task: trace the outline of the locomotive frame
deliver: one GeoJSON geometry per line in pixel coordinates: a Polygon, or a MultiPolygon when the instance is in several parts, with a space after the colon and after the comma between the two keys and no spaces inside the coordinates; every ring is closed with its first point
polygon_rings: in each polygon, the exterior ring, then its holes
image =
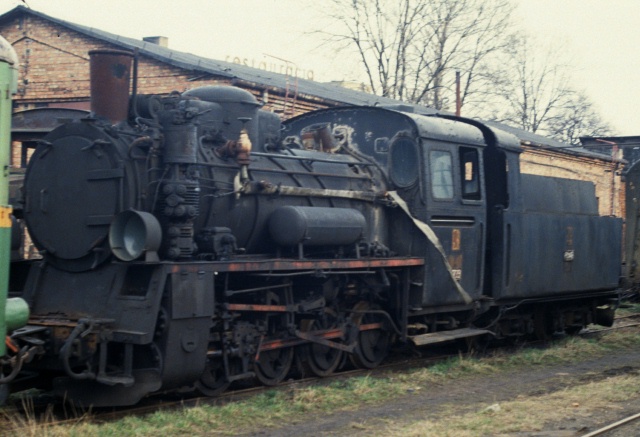
{"type": "Polygon", "coordinates": [[[481,335],[546,337],[555,332],[576,331],[590,323],[610,324],[617,304],[621,259],[621,220],[599,216],[592,183],[520,174],[518,139],[474,120],[453,117],[429,117],[392,108],[358,107],[323,109],[281,123],[275,114],[262,112],[252,94],[230,87],[205,87],[167,96],[129,96],[131,53],[95,50],[92,54],[92,117],[60,126],[40,142],[27,168],[22,215],[44,259],[12,263],[12,290],[27,301],[32,312],[29,324],[12,335],[29,352],[23,378],[14,385],[53,388],[56,393],[88,406],[131,405],[153,392],[190,387],[213,397],[235,381],[254,378],[266,385],[279,384],[294,365],[319,376],[327,376],[348,362],[367,369],[379,365],[396,341],[417,346],[481,335]]]}

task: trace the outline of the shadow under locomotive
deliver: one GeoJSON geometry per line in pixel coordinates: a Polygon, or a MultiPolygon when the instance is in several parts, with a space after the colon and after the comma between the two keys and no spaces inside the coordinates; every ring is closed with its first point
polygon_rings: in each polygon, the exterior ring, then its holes
{"type": "Polygon", "coordinates": [[[621,263],[621,219],[599,216],[593,183],[520,174],[520,144],[514,136],[469,119],[418,115],[392,108],[354,107],[319,110],[282,123],[276,114],[262,111],[251,93],[231,87],[204,87],[164,96],[129,95],[131,53],[104,50],[91,52],[92,116],[61,125],[41,140],[31,158],[24,181],[22,215],[42,259],[12,263],[12,292],[27,300],[32,314],[29,325],[12,335],[24,376],[15,386],[54,388],[54,392],[89,406],[129,405],[156,391],[192,387],[213,397],[234,381],[256,378],[269,386],[284,380],[296,359],[315,375],[328,376],[348,357],[357,367],[374,368],[385,358],[394,341],[419,346],[478,335],[545,337],[556,332],[576,331],[591,323],[611,324],[617,300],[621,263]]]}

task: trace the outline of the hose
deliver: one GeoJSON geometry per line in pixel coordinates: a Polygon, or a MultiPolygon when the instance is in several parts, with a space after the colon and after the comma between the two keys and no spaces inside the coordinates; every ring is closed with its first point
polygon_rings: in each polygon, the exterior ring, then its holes
{"type": "Polygon", "coordinates": [[[66,373],[71,377],[78,380],[91,379],[96,379],[95,373],[91,372],[88,365],[86,370],[79,373],[72,370],[70,363],[70,357],[73,344],[80,336],[91,331],[93,325],[91,322],[87,328],[87,320],[79,320],[78,324],[74,329],[65,342],[60,351],[61,359],[66,373]]]}
{"type": "Polygon", "coordinates": [[[28,350],[28,346],[24,346],[23,348],[19,350],[15,357],[15,362],[13,365],[12,370],[10,374],[6,376],[0,376],[0,385],[9,383],[17,376],[21,369],[25,352],[28,350]]]}

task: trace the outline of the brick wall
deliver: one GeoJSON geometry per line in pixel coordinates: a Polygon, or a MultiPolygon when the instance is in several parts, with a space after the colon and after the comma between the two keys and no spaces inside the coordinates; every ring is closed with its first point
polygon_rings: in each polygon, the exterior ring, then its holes
{"type": "Polygon", "coordinates": [[[22,15],[9,22],[0,25],[0,32],[13,46],[17,53],[20,64],[20,73],[17,96],[18,108],[25,104],[55,100],[86,100],[88,95],[88,61],[87,51],[93,48],[107,48],[106,44],[95,41],[55,25],[47,21],[27,15],[22,15]]]}
{"type": "MultiPolygon", "coordinates": [[[[101,40],[87,36],[51,22],[28,14],[23,14],[9,21],[0,24],[0,34],[12,44],[17,53],[20,62],[18,92],[14,97],[14,109],[19,111],[41,107],[60,107],[90,110],[89,56],[88,51],[96,49],[121,49],[101,40]]],[[[138,93],[143,94],[168,94],[174,91],[182,92],[205,85],[232,85],[231,79],[211,76],[171,66],[148,57],[140,56],[138,70],[138,93]]],[[[302,99],[298,96],[294,79],[288,90],[267,89],[256,86],[240,86],[251,92],[259,102],[266,101],[263,109],[273,111],[286,118],[329,106],[319,98],[302,99]]],[[[21,159],[19,143],[12,147],[12,166],[19,167],[21,159]]]]}
{"type": "Polygon", "coordinates": [[[548,149],[542,149],[525,145],[525,151],[521,156],[521,171],[525,173],[587,181],[595,183],[596,195],[598,199],[599,211],[601,215],[614,215],[622,217],[624,213],[624,190],[621,184],[618,165],[605,160],[571,155],[548,149]]]}
{"type": "MultiPolygon", "coordinates": [[[[49,106],[63,106],[55,103],[66,103],[76,101],[89,102],[89,60],[88,51],[96,49],[121,49],[103,41],[75,32],[67,28],[28,14],[24,14],[10,21],[0,24],[0,34],[12,44],[18,55],[20,66],[20,80],[16,100],[17,109],[29,109],[48,102],[49,106]]],[[[228,78],[209,76],[199,77],[201,73],[174,67],[141,55],[138,72],[138,92],[142,94],[167,94],[173,91],[183,92],[192,88],[207,85],[232,84],[228,78]]],[[[288,90],[267,89],[267,103],[264,109],[282,113],[288,117],[299,114],[328,105],[320,99],[305,99],[298,97],[293,79],[288,90]]],[[[262,102],[264,95],[264,88],[243,86],[255,95],[258,100],[262,102]]]]}
{"type": "MultiPolygon", "coordinates": [[[[96,49],[120,49],[98,39],[89,37],[42,19],[28,15],[24,15],[0,26],[0,33],[12,44],[18,55],[20,63],[20,79],[16,98],[18,109],[25,109],[25,105],[41,103],[48,103],[54,107],[56,102],[89,101],[89,51],[96,49]]],[[[182,91],[186,89],[189,77],[184,70],[163,64],[142,56],[139,68],[139,93],[168,93],[174,90],[182,91]]]]}

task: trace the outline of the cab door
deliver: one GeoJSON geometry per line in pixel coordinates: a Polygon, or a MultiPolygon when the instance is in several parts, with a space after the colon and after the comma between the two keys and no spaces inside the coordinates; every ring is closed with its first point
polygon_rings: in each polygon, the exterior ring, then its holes
{"type": "Polygon", "coordinates": [[[423,290],[422,306],[435,306],[454,305],[465,303],[465,297],[453,283],[454,279],[458,281],[470,299],[478,298],[482,293],[486,223],[485,224],[486,209],[481,146],[439,142],[425,139],[422,146],[425,172],[423,193],[426,199],[425,217],[423,219],[435,232],[444,250],[450,269],[446,266],[440,253],[432,244],[427,244],[425,278],[423,290]]]}

